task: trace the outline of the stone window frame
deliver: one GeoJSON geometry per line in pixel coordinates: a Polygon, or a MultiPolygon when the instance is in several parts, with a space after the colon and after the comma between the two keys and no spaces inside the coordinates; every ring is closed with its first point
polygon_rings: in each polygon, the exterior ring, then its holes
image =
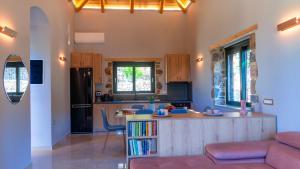
{"type": "MultiPolygon", "coordinates": [[[[231,106],[226,104],[226,88],[227,88],[226,84],[227,78],[226,64],[226,60],[225,53],[224,46],[211,50],[212,62],[211,61],[212,80],[212,84],[211,97],[213,101],[213,106],[231,106]]],[[[251,33],[253,34],[248,35],[249,39],[249,46],[251,50],[250,57],[250,61],[251,83],[251,103],[258,103],[259,100],[256,89],[256,84],[258,77],[258,66],[256,56],[256,37],[255,33],[251,33]]],[[[243,37],[239,39],[245,39],[245,37],[243,37]]]]}

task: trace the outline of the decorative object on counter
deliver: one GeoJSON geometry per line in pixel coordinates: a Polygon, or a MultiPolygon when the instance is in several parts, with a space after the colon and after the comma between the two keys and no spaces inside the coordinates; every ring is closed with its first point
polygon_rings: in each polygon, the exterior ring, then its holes
{"type": "Polygon", "coordinates": [[[168,109],[169,113],[170,112],[175,109],[177,108],[171,104],[167,104],[165,108],[168,109]]]}
{"type": "Polygon", "coordinates": [[[155,109],[155,96],[154,95],[149,97],[149,103],[150,101],[149,105],[149,109],[153,110],[154,113],[155,109]]]}
{"type": "Polygon", "coordinates": [[[172,110],[171,113],[174,114],[184,114],[188,113],[187,107],[186,109],[184,108],[176,108],[172,110]]]}
{"type": "Polygon", "coordinates": [[[5,92],[8,99],[11,103],[16,104],[20,102],[25,93],[26,92],[29,80],[27,69],[24,64],[21,57],[15,55],[11,55],[6,58],[6,60],[3,72],[4,77],[3,78],[5,92]]]}
{"type": "Polygon", "coordinates": [[[169,113],[168,109],[161,109],[157,110],[157,115],[160,116],[168,116],[169,114],[169,113]]]}
{"type": "Polygon", "coordinates": [[[152,114],[155,112],[151,109],[140,109],[136,111],[135,114],[139,115],[144,114],[152,114]]]}
{"type": "Polygon", "coordinates": [[[207,111],[203,113],[204,115],[209,116],[222,116],[225,114],[219,111],[221,110],[215,109],[208,109],[207,111]]]}
{"type": "Polygon", "coordinates": [[[103,96],[101,91],[96,91],[95,94],[95,102],[100,102],[103,100],[101,99],[102,97],[103,96]]]}
{"type": "Polygon", "coordinates": [[[242,115],[246,115],[247,114],[247,110],[246,106],[247,102],[244,100],[239,101],[241,102],[241,107],[240,112],[242,115]]]}

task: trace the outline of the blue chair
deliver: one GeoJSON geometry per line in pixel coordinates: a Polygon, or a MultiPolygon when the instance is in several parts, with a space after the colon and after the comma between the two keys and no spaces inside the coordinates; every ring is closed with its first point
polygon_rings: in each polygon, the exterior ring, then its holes
{"type": "Polygon", "coordinates": [[[134,109],[140,109],[138,110],[144,109],[144,105],[132,105],[131,108],[134,109]]]}
{"type": "Polygon", "coordinates": [[[136,113],[134,113],[138,115],[145,114],[153,114],[153,110],[149,109],[144,109],[136,111],[136,113]]]}
{"type": "Polygon", "coordinates": [[[106,136],[103,149],[102,151],[104,152],[104,150],[105,150],[108,139],[110,132],[117,132],[121,131],[123,134],[124,143],[124,147],[126,147],[126,143],[125,136],[126,126],[124,125],[110,125],[108,121],[106,112],[103,110],[101,110],[102,115],[103,127],[106,131],[106,136]]]}
{"type": "Polygon", "coordinates": [[[187,112],[187,110],[182,108],[178,108],[174,109],[170,112],[173,114],[186,114],[187,112]]]}
{"type": "Polygon", "coordinates": [[[157,109],[160,110],[161,109],[165,109],[166,105],[164,104],[160,104],[157,109]]]}

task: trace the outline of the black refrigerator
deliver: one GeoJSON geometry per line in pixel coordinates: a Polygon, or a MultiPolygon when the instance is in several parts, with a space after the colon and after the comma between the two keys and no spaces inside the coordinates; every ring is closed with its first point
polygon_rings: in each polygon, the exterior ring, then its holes
{"type": "Polygon", "coordinates": [[[70,97],[71,105],[71,134],[92,133],[93,131],[93,72],[92,68],[71,68],[70,71],[70,90],[71,99],[70,97]]]}

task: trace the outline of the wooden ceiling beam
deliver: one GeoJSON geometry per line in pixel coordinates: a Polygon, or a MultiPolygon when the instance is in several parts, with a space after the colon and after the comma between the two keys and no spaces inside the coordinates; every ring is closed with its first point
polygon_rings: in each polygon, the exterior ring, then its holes
{"type": "Polygon", "coordinates": [[[187,11],[187,10],[183,5],[180,0],[176,0],[177,5],[178,5],[183,13],[186,13],[187,11]],[[180,2],[179,3],[179,1],[180,1],[180,2]]]}
{"type": "Polygon", "coordinates": [[[88,0],[81,0],[80,2],[75,4],[75,8],[76,12],[78,12],[87,4],[88,0]]]}
{"type": "Polygon", "coordinates": [[[134,12],[134,7],[135,3],[134,5],[134,0],[130,0],[130,13],[133,14],[134,12]]]}
{"type": "Polygon", "coordinates": [[[160,9],[159,11],[162,15],[164,11],[164,8],[165,0],[161,0],[160,3],[160,9]]]}
{"type": "Polygon", "coordinates": [[[105,11],[105,9],[104,0],[100,0],[101,12],[104,13],[105,11]]]}

